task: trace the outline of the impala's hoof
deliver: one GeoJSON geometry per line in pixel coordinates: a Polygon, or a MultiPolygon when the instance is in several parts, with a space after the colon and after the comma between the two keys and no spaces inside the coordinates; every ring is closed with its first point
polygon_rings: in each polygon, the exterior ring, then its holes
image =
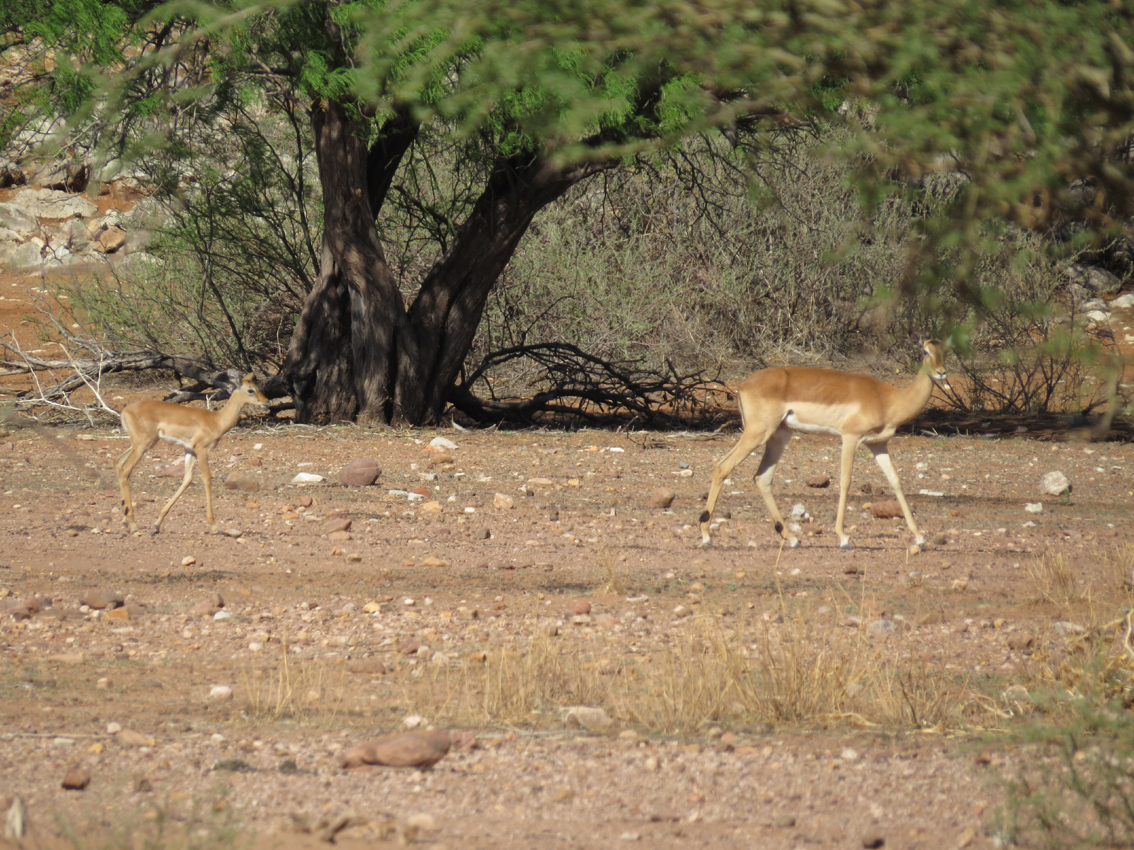
{"type": "Polygon", "coordinates": [[[160,525],[155,525],[151,530],[151,534],[155,536],[160,534],[161,529],[160,525]]]}
{"type": "Polygon", "coordinates": [[[700,548],[707,549],[713,547],[713,543],[711,539],[703,539],[700,544],[700,548]]]}
{"type": "Polygon", "coordinates": [[[843,550],[848,551],[853,548],[851,543],[848,538],[848,540],[839,543],[839,548],[843,550]]]}

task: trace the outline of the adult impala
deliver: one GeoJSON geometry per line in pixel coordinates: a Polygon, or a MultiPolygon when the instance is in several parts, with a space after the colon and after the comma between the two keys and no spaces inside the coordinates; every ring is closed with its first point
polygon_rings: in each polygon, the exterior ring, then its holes
{"type": "Polygon", "coordinates": [[[141,401],[128,404],[121,413],[121,422],[131,441],[131,448],[122,455],[116,464],[120,485],[124,515],[123,522],[131,532],[136,531],[135,508],[130,491],[129,478],[140,459],[161,439],[179,446],[185,450],[185,469],[183,481],[173,496],[160,512],[152,530],[157,534],[166,515],[188,486],[192,478],[194,461],[199,461],[206,495],[207,518],[211,533],[218,531],[214,516],[208,454],[225,434],[236,425],[243,407],[248,404],[266,405],[268,401],[249,375],[244,377],[223,407],[214,411],[157,401],[141,401]]]}
{"type": "Polygon", "coordinates": [[[909,551],[914,554],[923,550],[925,541],[912,516],[888,453],[888,442],[898,428],[918,415],[926,407],[935,383],[948,387],[944,364],[945,347],[939,340],[930,340],[923,343],[924,358],[917,377],[905,387],[897,388],[869,376],[824,369],[799,367],[769,368],[753,373],[736,390],[742,419],[742,434],[736,446],[715,465],[705,510],[700,517],[703,546],[711,545],[710,522],[722,484],[734,467],[760,446],[765,450],[754,480],[773,519],[776,530],[794,549],[800,542],[786,526],[770,489],[774,470],[792,436],[792,430],[838,435],[842,441],[839,500],[835,529],[841,549],[850,549],[849,537],[844,530],[845,511],[855,453],[860,444],[868,446],[895,493],[914,541],[909,551]]]}

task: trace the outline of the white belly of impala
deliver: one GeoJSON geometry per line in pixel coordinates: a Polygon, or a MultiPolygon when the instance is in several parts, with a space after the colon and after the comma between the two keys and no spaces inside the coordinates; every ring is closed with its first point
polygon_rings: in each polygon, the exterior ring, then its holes
{"type": "Polygon", "coordinates": [[[792,430],[804,433],[833,435],[837,436],[841,433],[838,428],[826,425],[801,420],[793,411],[789,411],[787,415],[783,418],[783,423],[788,425],[792,430]]]}
{"type": "Polygon", "coordinates": [[[163,440],[172,443],[181,447],[189,453],[193,452],[191,444],[179,438],[169,434],[159,429],[158,433],[158,437],[163,440]]]}

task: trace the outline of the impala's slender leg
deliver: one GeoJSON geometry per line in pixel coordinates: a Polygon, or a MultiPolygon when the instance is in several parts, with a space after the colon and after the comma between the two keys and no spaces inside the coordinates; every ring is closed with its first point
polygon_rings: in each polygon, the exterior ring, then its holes
{"type": "Polygon", "coordinates": [[[859,442],[859,436],[855,434],[843,434],[842,439],[842,445],[840,471],[840,490],[835,529],[839,542],[840,549],[851,549],[849,537],[844,530],[844,523],[846,507],[850,485],[854,458],[859,442]]]}
{"type": "Polygon", "coordinates": [[[767,508],[772,517],[777,533],[787,541],[791,548],[797,548],[801,542],[789,531],[772,493],[771,484],[775,468],[792,437],[791,428],[785,423],[781,423],[767,440],[764,453],[755,477],[756,485],[764,500],[767,508]]]}
{"type": "Polygon", "coordinates": [[[875,460],[883,472],[895,494],[901,508],[909,529],[914,537],[914,546],[910,549],[919,551],[924,547],[925,538],[919,531],[903,493],[899,479],[889,456],[887,442],[868,444],[875,460]]]}
{"type": "Polygon", "coordinates": [[[194,463],[196,457],[192,451],[187,450],[184,461],[185,471],[182,483],[169,501],[162,509],[155,523],[153,531],[155,534],[159,533],[161,524],[168,512],[178,500],[190,483],[192,478],[194,463]]]}
{"type": "Polygon", "coordinates": [[[710,521],[723,482],[738,464],[769,439],[770,433],[767,429],[752,427],[745,423],[739,440],[732,450],[716,463],[713,470],[710,489],[705,508],[700,517],[703,546],[711,546],[710,521]]]}
{"type": "Polygon", "coordinates": [[[209,446],[201,446],[197,451],[197,457],[200,468],[200,473],[206,494],[207,520],[211,532],[215,534],[217,531],[217,525],[214,518],[213,503],[211,483],[211,472],[208,465],[209,446]]]}
{"type": "Polygon", "coordinates": [[[144,455],[157,441],[156,437],[147,444],[138,443],[122,454],[116,464],[122,497],[123,517],[123,524],[127,526],[130,532],[136,531],[135,510],[130,488],[129,479],[134,468],[144,455]]]}

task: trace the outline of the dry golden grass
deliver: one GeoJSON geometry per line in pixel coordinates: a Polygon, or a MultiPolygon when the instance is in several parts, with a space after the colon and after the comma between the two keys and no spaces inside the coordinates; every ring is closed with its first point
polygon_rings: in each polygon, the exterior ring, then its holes
{"type": "Polygon", "coordinates": [[[296,660],[289,658],[288,645],[285,641],[281,646],[275,663],[258,667],[244,666],[240,669],[244,694],[244,712],[249,718],[265,721],[276,721],[284,719],[306,721],[331,719],[343,709],[347,688],[346,673],[341,669],[334,670],[327,662],[308,659],[296,660]]]}
{"type": "Polygon", "coordinates": [[[523,648],[490,653],[486,661],[468,660],[456,667],[436,668],[423,684],[428,695],[406,693],[413,704],[444,722],[546,728],[560,726],[565,707],[581,705],[603,708],[621,725],[652,733],[695,734],[711,726],[748,728],[770,724],[830,725],[846,721],[903,728],[946,728],[962,722],[958,688],[923,667],[908,670],[871,646],[860,630],[838,624],[835,619],[802,612],[781,621],[759,621],[751,631],[727,627],[711,615],[687,620],[668,647],[651,655],[609,655],[600,648],[584,653],[545,632],[523,648]]]}

